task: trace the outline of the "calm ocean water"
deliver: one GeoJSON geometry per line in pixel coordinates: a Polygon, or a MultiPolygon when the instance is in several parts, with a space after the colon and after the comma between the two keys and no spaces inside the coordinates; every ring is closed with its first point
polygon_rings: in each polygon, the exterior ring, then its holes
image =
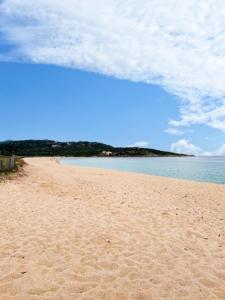
{"type": "Polygon", "coordinates": [[[155,175],[177,178],[194,180],[197,181],[202,181],[225,184],[225,157],[191,157],[173,158],[169,157],[163,158],[157,158],[152,158],[68,158],[62,159],[62,163],[69,165],[74,165],[86,167],[92,167],[109,169],[155,175]]]}

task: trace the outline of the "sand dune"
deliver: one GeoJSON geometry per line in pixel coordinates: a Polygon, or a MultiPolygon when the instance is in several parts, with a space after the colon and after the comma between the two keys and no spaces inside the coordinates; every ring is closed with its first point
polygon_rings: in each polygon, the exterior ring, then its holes
{"type": "Polygon", "coordinates": [[[79,168],[63,166],[48,158],[25,159],[28,164],[25,168],[25,176],[0,184],[0,300],[34,300],[39,299],[48,300],[133,299],[137,300],[152,299],[186,299],[190,300],[225,299],[225,186],[156,177],[103,170],[79,168]]]}

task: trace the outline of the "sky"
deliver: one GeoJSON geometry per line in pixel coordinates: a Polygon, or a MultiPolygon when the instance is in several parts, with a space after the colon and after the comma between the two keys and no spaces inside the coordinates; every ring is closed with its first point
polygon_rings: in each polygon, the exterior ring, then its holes
{"type": "Polygon", "coordinates": [[[63,0],[2,0],[0,4],[0,105],[2,111],[0,119],[0,140],[15,139],[30,139],[79,140],[98,141],[117,146],[134,146],[147,147],[199,155],[225,155],[225,5],[223,0],[182,0],[150,0],[63,0]]]}

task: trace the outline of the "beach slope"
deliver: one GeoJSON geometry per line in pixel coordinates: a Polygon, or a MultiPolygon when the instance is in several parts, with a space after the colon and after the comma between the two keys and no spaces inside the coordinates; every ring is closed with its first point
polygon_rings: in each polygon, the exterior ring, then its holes
{"type": "Polygon", "coordinates": [[[166,299],[170,300],[183,299],[192,300],[225,299],[225,186],[128,173],[105,170],[63,166],[54,159],[46,158],[29,158],[24,169],[24,175],[0,185],[0,300],[33,300],[37,299],[52,300],[74,300],[107,299],[122,300],[166,299]]]}

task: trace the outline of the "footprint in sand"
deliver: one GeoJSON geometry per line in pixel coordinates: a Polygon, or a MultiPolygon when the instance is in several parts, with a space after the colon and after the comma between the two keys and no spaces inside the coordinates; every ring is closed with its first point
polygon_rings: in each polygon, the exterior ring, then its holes
{"type": "Polygon", "coordinates": [[[98,285],[95,283],[88,283],[80,284],[80,283],[76,285],[69,288],[69,292],[73,294],[81,294],[86,292],[90,290],[95,288],[98,285]]]}
{"type": "Polygon", "coordinates": [[[17,294],[17,290],[14,288],[9,284],[4,284],[0,286],[0,299],[5,299],[5,295],[10,296],[15,296],[17,294]],[[1,295],[2,293],[4,296],[3,298],[1,295]]]}
{"type": "Polygon", "coordinates": [[[30,289],[29,291],[28,289],[28,294],[40,296],[40,295],[50,292],[55,292],[59,289],[58,288],[57,286],[45,286],[47,287],[43,287],[39,288],[40,287],[30,289]]]}

